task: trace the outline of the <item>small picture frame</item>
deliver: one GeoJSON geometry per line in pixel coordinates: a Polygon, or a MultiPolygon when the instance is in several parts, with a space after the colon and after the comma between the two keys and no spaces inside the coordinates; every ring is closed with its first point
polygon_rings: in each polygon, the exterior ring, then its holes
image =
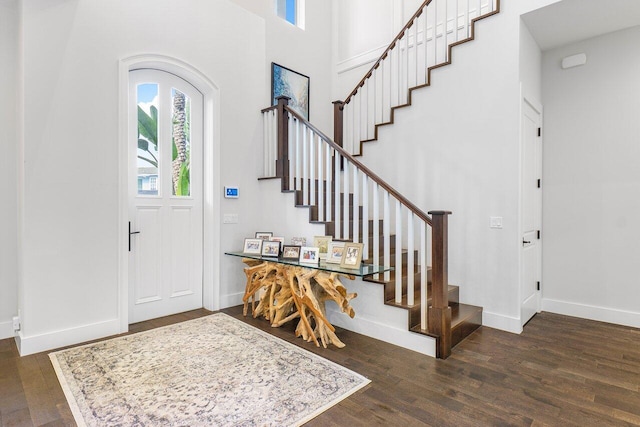
{"type": "Polygon", "coordinates": [[[269,240],[273,237],[273,233],[271,232],[257,232],[256,231],[255,236],[256,239],[269,240]]]}
{"type": "Polygon", "coordinates": [[[291,245],[298,246],[307,246],[306,237],[292,237],[291,240],[291,245]]]}
{"type": "Polygon", "coordinates": [[[281,249],[284,246],[285,242],[285,241],[284,237],[277,237],[273,236],[268,240],[272,241],[276,241],[281,243],[281,249]]]}
{"type": "Polygon", "coordinates": [[[248,254],[260,255],[263,241],[262,239],[249,238],[245,238],[244,240],[243,253],[248,254]]]}
{"type": "Polygon", "coordinates": [[[345,242],[333,241],[329,243],[327,256],[326,261],[328,263],[340,264],[342,259],[343,251],[344,253],[345,242]]]}
{"type": "Polygon", "coordinates": [[[264,257],[279,257],[280,251],[280,247],[281,243],[278,241],[271,241],[265,240],[262,242],[262,246],[261,255],[264,257]]]}
{"type": "Polygon", "coordinates": [[[332,236],[314,236],[313,245],[313,247],[315,247],[319,248],[319,253],[320,259],[326,259],[327,257],[329,243],[332,241],[332,236]]]}
{"type": "Polygon", "coordinates": [[[362,255],[363,249],[363,243],[346,243],[344,247],[342,259],[339,267],[350,269],[359,269],[361,264],[362,255]]]}
{"type": "Polygon", "coordinates": [[[282,251],[282,259],[285,260],[294,260],[299,261],[300,257],[301,246],[291,245],[284,245],[282,251]]]}
{"type": "Polygon", "coordinates": [[[301,247],[300,254],[299,262],[307,264],[318,264],[320,259],[319,252],[319,247],[301,247]]]}

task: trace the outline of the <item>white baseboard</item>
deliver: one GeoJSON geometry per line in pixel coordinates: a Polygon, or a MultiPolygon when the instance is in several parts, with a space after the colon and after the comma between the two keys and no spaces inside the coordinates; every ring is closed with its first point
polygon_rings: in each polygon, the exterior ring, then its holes
{"type": "Polygon", "coordinates": [[[352,319],[347,315],[337,310],[327,307],[327,318],[332,324],[357,333],[377,339],[433,357],[435,357],[436,351],[434,338],[405,330],[399,329],[385,324],[379,323],[371,319],[367,319],[357,315],[352,319]]]}
{"type": "Polygon", "coordinates": [[[543,298],[542,301],[542,307],[543,311],[570,316],[610,323],[638,328],[640,328],[640,312],[635,312],[596,306],[543,298]]]}
{"type": "Polygon", "coordinates": [[[224,295],[220,297],[220,309],[236,306],[242,304],[243,304],[242,297],[243,299],[244,293],[242,292],[238,293],[224,295]]]}
{"type": "Polygon", "coordinates": [[[11,320],[6,322],[0,322],[0,339],[2,339],[11,338],[15,336],[13,329],[13,325],[11,320]]]}
{"type": "Polygon", "coordinates": [[[81,343],[110,336],[116,335],[120,333],[120,319],[113,319],[107,321],[56,331],[46,333],[38,335],[26,336],[21,331],[16,339],[20,355],[23,356],[81,343]]]}
{"type": "Polygon", "coordinates": [[[512,333],[519,334],[523,331],[521,323],[520,318],[511,317],[500,314],[488,312],[485,310],[483,310],[483,316],[482,325],[492,328],[501,330],[512,333]]]}

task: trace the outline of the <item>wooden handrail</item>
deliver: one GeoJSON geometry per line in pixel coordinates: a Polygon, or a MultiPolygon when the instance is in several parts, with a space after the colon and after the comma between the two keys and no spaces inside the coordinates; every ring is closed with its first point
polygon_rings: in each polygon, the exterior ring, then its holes
{"type": "Polygon", "coordinates": [[[276,105],[266,108],[262,109],[261,112],[263,114],[269,111],[276,110],[277,110],[277,103],[276,105]]]}
{"type": "Polygon", "coordinates": [[[319,136],[331,147],[337,151],[340,155],[347,159],[356,166],[380,186],[384,189],[421,219],[431,226],[433,220],[425,213],[402,195],[373,172],[367,167],[356,159],[339,145],[328,137],[322,132],[289,107],[285,105],[284,109],[319,136]]]}
{"type": "Polygon", "coordinates": [[[350,93],[344,101],[345,105],[349,103],[351,99],[365,83],[368,78],[372,75],[374,70],[379,67],[380,63],[385,59],[388,54],[395,46],[397,42],[401,39],[407,29],[411,28],[416,18],[418,18],[422,13],[424,7],[429,5],[432,0],[425,0],[422,4],[397,35],[370,69],[356,86],[354,90],[350,93]]]}

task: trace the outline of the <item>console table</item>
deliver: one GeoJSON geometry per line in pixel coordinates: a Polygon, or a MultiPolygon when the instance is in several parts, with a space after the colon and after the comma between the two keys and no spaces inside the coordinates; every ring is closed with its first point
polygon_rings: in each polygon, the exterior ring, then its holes
{"type": "Polygon", "coordinates": [[[300,319],[296,328],[296,336],[300,336],[308,342],[312,341],[319,347],[321,342],[326,349],[328,343],[340,348],[345,346],[335,334],[335,329],[326,318],[325,304],[326,300],[333,300],[340,307],[341,311],[353,318],[355,313],[349,302],[358,295],[354,293],[347,293],[345,286],[340,282],[341,277],[352,279],[377,274],[393,270],[392,268],[367,264],[362,264],[359,269],[350,269],[342,268],[337,264],[329,264],[322,261],[318,264],[308,264],[286,259],[246,254],[242,252],[225,252],[226,255],[240,257],[247,266],[244,269],[247,279],[243,301],[244,305],[243,314],[247,315],[249,302],[251,302],[252,314],[254,318],[262,316],[269,321],[273,327],[278,327],[296,318],[300,319]],[[257,294],[261,295],[256,307],[257,294]]]}

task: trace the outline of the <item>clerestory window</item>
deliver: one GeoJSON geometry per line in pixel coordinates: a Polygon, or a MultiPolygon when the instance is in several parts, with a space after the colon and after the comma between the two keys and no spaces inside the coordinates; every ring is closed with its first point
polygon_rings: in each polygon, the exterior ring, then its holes
{"type": "Polygon", "coordinates": [[[306,0],[276,0],[276,14],[283,19],[296,26],[304,30],[304,11],[305,7],[304,2],[306,0]]]}

